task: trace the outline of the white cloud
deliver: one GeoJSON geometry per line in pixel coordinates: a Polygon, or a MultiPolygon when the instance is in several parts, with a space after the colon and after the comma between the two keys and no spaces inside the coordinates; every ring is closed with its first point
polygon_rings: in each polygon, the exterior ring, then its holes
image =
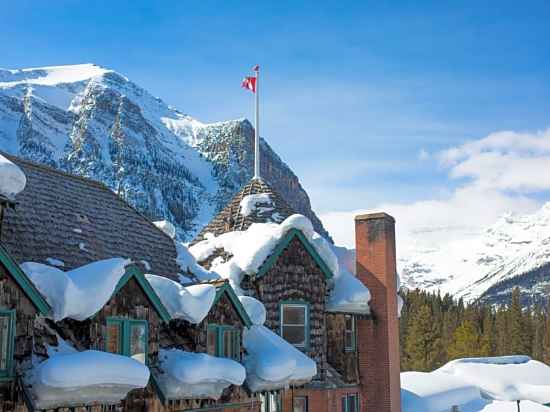
{"type": "MultiPolygon", "coordinates": [[[[466,179],[458,188],[445,195],[430,195],[424,200],[403,204],[384,203],[377,206],[375,210],[382,210],[396,217],[398,253],[402,256],[419,247],[431,247],[437,244],[471,236],[479,232],[482,228],[491,224],[503,213],[509,211],[521,213],[531,212],[540,207],[540,201],[533,196],[539,192],[550,189],[550,129],[543,132],[533,133],[498,132],[478,140],[445,150],[437,155],[442,165],[449,170],[449,186],[455,186],[457,179],[466,179]]],[[[320,215],[323,222],[337,243],[350,247],[354,246],[353,216],[368,211],[362,210],[340,212],[331,212],[320,215]]]]}

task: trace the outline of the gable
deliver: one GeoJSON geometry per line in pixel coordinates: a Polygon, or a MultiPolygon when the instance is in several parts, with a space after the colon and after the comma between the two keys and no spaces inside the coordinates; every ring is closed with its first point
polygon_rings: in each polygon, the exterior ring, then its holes
{"type": "Polygon", "coordinates": [[[5,269],[7,273],[30,300],[35,307],[42,315],[46,315],[50,312],[51,308],[44,298],[38,291],[27,276],[4,248],[1,244],[0,247],[0,263],[5,269]]]}
{"type": "Polygon", "coordinates": [[[120,280],[109,302],[127,286],[129,282],[134,282],[138,285],[140,290],[142,291],[148,302],[154,309],[163,322],[169,322],[171,318],[170,314],[162,303],[160,299],[143,274],[137,266],[131,266],[126,269],[126,273],[120,280]]]}
{"type": "Polygon", "coordinates": [[[223,285],[217,288],[216,295],[214,302],[212,306],[211,311],[215,310],[215,309],[218,304],[222,299],[226,299],[231,305],[236,312],[242,322],[244,326],[248,327],[252,326],[252,322],[245,309],[235,292],[228,282],[225,282],[223,285]]]}
{"type": "Polygon", "coordinates": [[[276,247],[273,252],[260,267],[255,277],[260,277],[266,274],[275,264],[291,243],[296,244],[300,244],[313,260],[326,279],[330,279],[334,276],[331,271],[321,257],[317,252],[314,247],[307,239],[302,232],[296,229],[291,229],[281,240],[276,247]]]}

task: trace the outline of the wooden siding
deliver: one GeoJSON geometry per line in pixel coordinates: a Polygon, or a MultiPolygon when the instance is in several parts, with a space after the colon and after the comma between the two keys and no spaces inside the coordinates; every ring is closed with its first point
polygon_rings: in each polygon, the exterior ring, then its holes
{"type": "Polygon", "coordinates": [[[344,382],[349,383],[356,383],[358,379],[358,362],[356,350],[350,351],[345,351],[345,315],[341,314],[327,313],[327,358],[328,362],[341,376],[344,382]]]}
{"type": "MultiPolygon", "coordinates": [[[[15,376],[19,375],[23,372],[22,368],[25,362],[30,360],[33,350],[34,323],[38,315],[37,311],[30,300],[4,267],[0,264],[0,308],[16,311],[14,362],[13,361],[15,376]]],[[[22,393],[15,377],[13,380],[0,382],[0,410],[4,412],[20,410],[25,410],[22,393]]]]}
{"type": "MultiPolygon", "coordinates": [[[[207,349],[207,324],[215,324],[233,326],[241,332],[241,359],[244,355],[242,339],[243,322],[225,293],[212,308],[207,316],[201,323],[196,325],[180,319],[173,321],[161,328],[161,346],[167,348],[175,348],[187,351],[205,353],[207,349]]],[[[224,404],[238,404],[256,402],[255,398],[249,395],[243,387],[231,385],[223,391],[222,395],[218,401],[210,399],[202,399],[167,401],[164,409],[158,409],[160,403],[150,404],[151,410],[158,411],[162,410],[171,412],[207,408],[214,408],[218,405],[221,409],[224,404]]]]}
{"type": "Polygon", "coordinates": [[[294,237],[278,258],[274,265],[260,278],[247,278],[241,287],[248,289],[249,294],[263,302],[266,308],[267,316],[265,325],[278,334],[280,333],[280,303],[284,301],[291,301],[295,300],[304,301],[309,304],[310,317],[309,322],[309,346],[303,351],[309,356],[316,361],[318,369],[318,378],[323,380],[325,373],[326,354],[325,315],[325,305],[327,293],[327,285],[325,276],[298,238],[294,237]]]}

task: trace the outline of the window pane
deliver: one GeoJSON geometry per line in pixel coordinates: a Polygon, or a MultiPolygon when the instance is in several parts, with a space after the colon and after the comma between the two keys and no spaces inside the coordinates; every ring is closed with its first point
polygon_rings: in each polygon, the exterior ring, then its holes
{"type": "Polygon", "coordinates": [[[146,359],[147,343],[147,323],[143,322],[144,323],[134,323],[130,324],[130,356],[135,359],[145,364],[146,359]]]}
{"type": "Polygon", "coordinates": [[[294,397],[293,408],[293,412],[307,412],[307,398],[305,397],[296,397],[295,399],[294,397]]]}
{"type": "Polygon", "coordinates": [[[207,353],[210,355],[215,356],[217,355],[216,351],[217,341],[217,328],[215,327],[209,326],[207,332],[207,353]]]}
{"type": "Polygon", "coordinates": [[[233,347],[233,331],[229,329],[225,329],[223,332],[223,357],[230,358],[232,358],[234,354],[233,347]]]}
{"type": "Polygon", "coordinates": [[[358,412],[357,398],[356,395],[350,395],[348,398],[348,412],[358,412]]]}
{"type": "Polygon", "coordinates": [[[292,344],[297,345],[305,345],[305,326],[283,326],[283,338],[292,344]]]}
{"type": "Polygon", "coordinates": [[[342,397],[342,412],[348,412],[347,409],[347,397],[342,397]]]}
{"type": "Polygon", "coordinates": [[[117,322],[113,323],[109,322],[107,325],[107,334],[106,351],[117,354],[122,354],[122,344],[121,346],[122,338],[122,323],[117,322]]]}
{"type": "Polygon", "coordinates": [[[269,395],[269,412],[281,412],[281,408],[280,395],[279,393],[272,393],[270,394],[269,395]]]}
{"type": "Polygon", "coordinates": [[[283,308],[283,325],[305,325],[305,312],[306,310],[305,306],[292,306],[285,305],[283,308]]]}
{"type": "Polygon", "coordinates": [[[346,331],[345,336],[345,348],[348,349],[352,349],[353,347],[353,337],[352,333],[346,331]]]}
{"type": "Polygon", "coordinates": [[[261,412],[268,412],[267,409],[266,401],[266,396],[264,394],[260,394],[261,410],[261,412]]]}
{"type": "Polygon", "coordinates": [[[9,345],[10,320],[9,316],[0,316],[0,369],[4,370],[8,368],[9,345]]]}
{"type": "Polygon", "coordinates": [[[345,318],[345,325],[346,331],[352,331],[353,329],[353,320],[352,316],[348,315],[346,315],[345,318]]]}

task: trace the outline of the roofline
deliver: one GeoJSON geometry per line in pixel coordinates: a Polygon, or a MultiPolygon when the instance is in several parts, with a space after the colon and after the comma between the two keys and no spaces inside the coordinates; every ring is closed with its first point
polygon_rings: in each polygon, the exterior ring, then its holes
{"type": "Polygon", "coordinates": [[[306,237],[301,230],[293,228],[287,232],[287,233],[279,242],[276,248],[266,260],[262,263],[255,276],[260,277],[264,275],[275,263],[278,258],[293,239],[297,237],[304,246],[310,255],[314,260],[324,274],[326,279],[330,279],[334,277],[334,275],[327,265],[306,237]]]}
{"type": "Polygon", "coordinates": [[[0,244],[0,261],[5,267],[8,272],[22,289],[40,313],[46,316],[51,311],[51,307],[40,293],[33,283],[23,271],[15,260],[10,255],[6,248],[0,244]]]}
{"type": "Polygon", "coordinates": [[[223,285],[217,287],[216,294],[212,307],[220,300],[223,294],[227,294],[230,301],[233,305],[246,327],[251,327],[253,324],[246,310],[240,300],[231,286],[228,281],[225,281],[223,285]]]}

